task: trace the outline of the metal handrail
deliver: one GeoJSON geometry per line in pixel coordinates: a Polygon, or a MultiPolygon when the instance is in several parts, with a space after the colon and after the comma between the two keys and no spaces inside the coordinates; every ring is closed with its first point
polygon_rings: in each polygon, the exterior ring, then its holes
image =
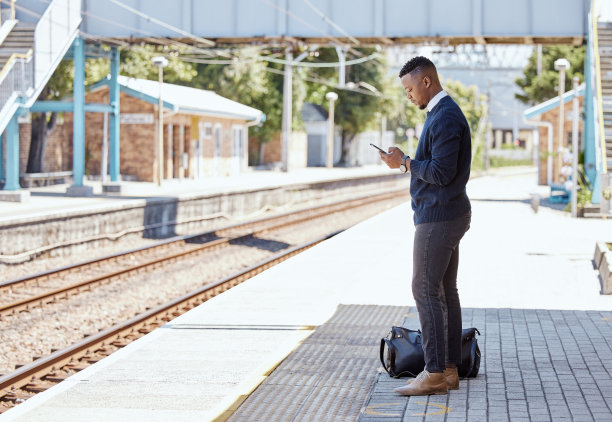
{"type": "Polygon", "coordinates": [[[11,114],[15,111],[13,106],[20,96],[27,96],[33,88],[33,56],[32,49],[26,53],[18,53],[11,55],[9,60],[0,72],[0,133],[4,132],[5,126],[8,122],[6,118],[6,113],[11,114]],[[18,67],[14,66],[18,63],[22,64],[18,67]]]}
{"type": "Polygon", "coordinates": [[[14,53],[10,56],[8,60],[0,72],[0,82],[1,84],[5,76],[12,68],[17,59],[28,59],[32,57],[33,52],[32,48],[25,53],[14,53]]]}
{"type": "MultiPolygon", "coordinates": [[[[11,0],[10,11],[11,11],[10,15],[10,19],[13,20],[15,19],[15,4],[17,0],[11,0]]],[[[2,17],[0,12],[0,27],[2,23],[2,17]]]]}

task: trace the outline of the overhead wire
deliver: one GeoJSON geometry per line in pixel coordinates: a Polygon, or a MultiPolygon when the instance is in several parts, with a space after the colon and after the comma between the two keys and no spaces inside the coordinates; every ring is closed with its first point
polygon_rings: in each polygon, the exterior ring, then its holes
{"type": "Polygon", "coordinates": [[[117,0],[106,0],[148,21],[156,24],[170,30],[192,39],[206,45],[213,46],[217,44],[215,42],[201,37],[196,36],[188,32],[155,18],[144,13],[138,10],[124,4],[117,0]]]}
{"type": "MultiPolygon", "coordinates": [[[[340,62],[326,63],[294,62],[267,56],[259,56],[260,59],[280,64],[288,64],[299,67],[340,67],[340,62]]],[[[344,65],[348,66],[365,62],[377,58],[380,54],[377,52],[367,56],[352,60],[346,61],[344,65]]],[[[262,0],[278,8],[293,17],[305,23],[301,18],[297,17],[285,9],[278,7],[276,4],[272,3],[268,0],[262,0]]],[[[222,60],[212,60],[209,64],[228,64],[233,63],[233,60],[224,61],[222,60]]],[[[183,35],[193,39],[197,39],[200,38],[183,30],[183,35]]],[[[164,25],[172,26],[156,19],[155,23],[163,23],[164,25]]],[[[107,0],[117,4],[119,0],[107,0]]],[[[92,17],[102,19],[94,15],[88,14],[92,17]]],[[[115,25],[126,27],[127,26],[120,24],[115,25]]],[[[136,28],[130,27],[126,28],[134,30],[136,28]]],[[[207,63],[202,60],[197,63],[207,63]]],[[[145,13],[141,15],[148,16],[145,13]]],[[[238,60],[244,61],[242,58],[238,60]]]]}
{"type": "Polygon", "coordinates": [[[342,47],[342,44],[338,42],[335,38],[331,36],[324,31],[307,21],[296,15],[292,12],[278,5],[274,2],[270,0],[259,0],[262,2],[271,6],[284,13],[295,20],[322,34],[325,38],[329,39],[332,44],[336,46],[342,47]]]}
{"type": "MultiPolygon", "coordinates": [[[[339,42],[325,31],[298,16],[294,13],[287,9],[278,5],[274,2],[270,0],[259,0],[262,2],[271,6],[284,13],[289,17],[293,19],[322,34],[324,38],[328,39],[331,45],[343,48],[346,46],[339,42]]],[[[350,47],[347,51],[359,57],[364,56],[361,52],[350,47]]]]}
{"type": "MultiPolygon", "coordinates": [[[[107,0],[141,17],[166,28],[171,29],[189,38],[196,40],[204,40],[204,39],[188,32],[175,27],[162,21],[145,14],[126,5],[125,5],[117,0],[107,0]]],[[[269,61],[280,64],[290,64],[294,66],[307,67],[340,67],[340,62],[330,63],[320,63],[298,62],[291,62],[281,59],[274,58],[267,56],[259,56],[263,60],[269,61]]],[[[351,60],[344,63],[348,66],[361,63],[377,58],[380,53],[373,53],[371,55],[357,59],[351,60]]],[[[262,0],[286,12],[291,16],[304,22],[304,21],[285,9],[279,8],[276,4],[272,3],[268,0],[262,0]]],[[[207,40],[205,40],[211,42],[213,41],[207,40]]]]}
{"type": "MultiPolygon", "coordinates": [[[[350,88],[336,84],[331,83],[327,81],[321,79],[309,77],[297,76],[300,78],[307,81],[331,87],[337,89],[346,91],[359,93],[361,94],[379,97],[386,97],[383,95],[379,95],[375,93],[368,90],[355,88],[350,88]]],[[[280,75],[284,75],[284,71],[272,68],[266,67],[265,70],[267,72],[280,75]]]]}
{"type": "MultiPolygon", "coordinates": [[[[183,55],[173,57],[180,60],[193,63],[216,64],[226,65],[235,63],[237,61],[244,63],[251,63],[259,60],[271,62],[279,64],[289,64],[293,66],[300,67],[320,68],[329,67],[340,67],[340,62],[311,63],[309,62],[298,62],[288,61],[269,56],[260,56],[256,59],[251,60],[247,60],[240,58],[235,58],[228,60],[201,59],[186,57],[183,55]]],[[[175,31],[191,39],[200,41],[205,39],[196,36],[131,8],[116,0],[107,0],[130,11],[135,13],[141,17],[159,25],[175,31]]],[[[368,95],[379,96],[366,90],[344,88],[320,79],[305,77],[303,79],[316,83],[336,88],[368,95]]],[[[139,32],[144,34],[148,32],[149,34],[154,35],[154,33],[135,28],[102,18],[90,12],[83,11],[82,14],[95,19],[121,27],[139,32]]],[[[106,40],[110,43],[128,46],[131,44],[119,38],[107,37],[90,34],[80,29],[81,33],[92,39],[106,40]]],[[[344,65],[349,66],[361,63],[377,58],[380,53],[373,53],[371,55],[352,60],[346,61],[344,65]]],[[[320,30],[285,9],[281,8],[267,0],[262,0],[276,7],[295,19],[297,19],[321,32],[320,30]]],[[[168,40],[170,45],[174,44],[210,54],[207,50],[203,50],[189,44],[182,43],[174,40],[168,40]]],[[[43,16],[21,5],[17,4],[15,6],[20,10],[35,17],[39,18],[43,16]]],[[[284,73],[275,69],[266,67],[265,70],[272,73],[284,73]]],[[[154,37],[154,40],[158,40],[163,44],[163,39],[154,37]]],[[[11,0],[0,0],[0,2],[6,3],[11,0]]],[[[325,33],[324,33],[327,38],[334,39],[325,33]]],[[[47,0],[38,0],[42,2],[49,3],[47,0]]]]}
{"type": "Polygon", "coordinates": [[[360,42],[355,38],[350,35],[345,31],[338,25],[329,18],[322,12],[317,8],[308,0],[303,0],[307,5],[325,21],[333,27],[340,32],[357,45],[360,45],[360,42]]]}
{"type": "Polygon", "coordinates": [[[145,35],[148,35],[150,40],[159,40],[158,43],[162,45],[169,45],[167,46],[175,45],[178,47],[187,48],[210,56],[223,55],[221,54],[214,54],[209,50],[203,49],[193,45],[166,38],[158,38],[155,33],[120,23],[119,22],[107,19],[87,11],[82,11],[81,14],[86,17],[95,19],[101,22],[109,24],[145,35]]]}
{"type": "MultiPolygon", "coordinates": [[[[280,64],[286,64],[297,67],[325,68],[326,67],[340,67],[342,63],[338,62],[301,62],[289,61],[281,59],[272,58],[267,56],[260,56],[261,59],[267,61],[280,64]]],[[[349,66],[366,62],[376,58],[381,54],[377,52],[361,58],[351,60],[344,62],[344,66],[349,66]]]]}

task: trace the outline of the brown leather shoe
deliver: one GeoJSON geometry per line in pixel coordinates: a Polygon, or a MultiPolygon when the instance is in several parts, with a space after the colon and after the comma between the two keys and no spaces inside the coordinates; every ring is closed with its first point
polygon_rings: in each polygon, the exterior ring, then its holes
{"type": "MultiPolygon", "coordinates": [[[[458,371],[456,367],[454,368],[446,368],[444,372],[445,377],[448,390],[459,390],[459,382],[458,371]]],[[[415,379],[407,381],[407,385],[410,385],[415,379]]]]}
{"type": "Polygon", "coordinates": [[[459,388],[459,379],[457,366],[453,368],[446,368],[444,372],[445,377],[448,390],[458,390],[459,388]]]}
{"type": "Polygon", "coordinates": [[[416,396],[436,394],[447,394],[448,391],[446,383],[446,378],[444,373],[431,373],[424,369],[412,382],[405,386],[399,387],[394,389],[395,392],[406,396],[416,396]]]}

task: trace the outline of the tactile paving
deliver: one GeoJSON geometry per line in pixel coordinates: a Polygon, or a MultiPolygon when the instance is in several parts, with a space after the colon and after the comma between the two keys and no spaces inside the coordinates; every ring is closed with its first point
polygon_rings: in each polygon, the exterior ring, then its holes
{"type": "Polygon", "coordinates": [[[362,305],[340,305],[332,318],[321,326],[279,365],[255,391],[251,394],[231,417],[228,421],[267,421],[332,421],[336,422],[354,421],[359,414],[377,377],[379,339],[386,335],[391,325],[401,323],[409,307],[362,305]]]}

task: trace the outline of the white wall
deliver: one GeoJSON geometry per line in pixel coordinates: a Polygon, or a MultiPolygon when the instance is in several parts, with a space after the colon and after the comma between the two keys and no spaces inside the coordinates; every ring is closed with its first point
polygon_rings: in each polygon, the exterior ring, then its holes
{"type": "Polygon", "coordinates": [[[350,147],[348,161],[349,165],[354,166],[381,164],[382,162],[377,150],[369,144],[372,143],[379,146],[383,149],[386,150],[393,145],[394,137],[394,133],[391,131],[386,131],[381,140],[381,131],[369,131],[358,134],[354,139],[350,147]]]}

